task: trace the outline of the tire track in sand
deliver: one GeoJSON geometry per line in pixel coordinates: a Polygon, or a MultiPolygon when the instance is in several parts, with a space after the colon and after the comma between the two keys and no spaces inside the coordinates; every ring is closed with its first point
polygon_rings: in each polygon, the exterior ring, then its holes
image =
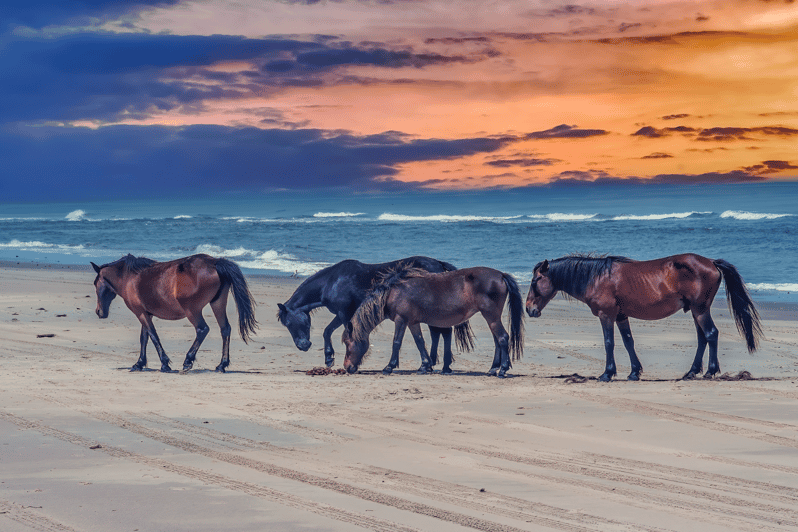
{"type": "Polygon", "coordinates": [[[8,501],[0,499],[0,518],[7,518],[22,524],[34,530],[42,532],[79,532],[75,528],[65,525],[37,512],[32,511],[27,507],[8,501]]]}

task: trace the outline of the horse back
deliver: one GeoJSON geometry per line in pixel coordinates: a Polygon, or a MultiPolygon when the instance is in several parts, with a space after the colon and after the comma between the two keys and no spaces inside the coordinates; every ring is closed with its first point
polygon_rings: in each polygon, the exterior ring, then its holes
{"type": "Polygon", "coordinates": [[[201,254],[166,262],[154,264],[138,274],[138,278],[133,284],[137,301],[146,311],[162,319],[182,319],[189,313],[198,312],[214,298],[221,287],[221,282],[215,267],[217,259],[201,254]]]}

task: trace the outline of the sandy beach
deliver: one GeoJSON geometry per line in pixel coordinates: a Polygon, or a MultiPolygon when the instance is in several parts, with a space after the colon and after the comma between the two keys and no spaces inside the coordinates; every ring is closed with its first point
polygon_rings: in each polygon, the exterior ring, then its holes
{"type": "MultiPolygon", "coordinates": [[[[656,322],[631,321],[644,372],[641,382],[628,382],[629,360],[618,338],[616,352],[620,378],[610,384],[566,376],[596,377],[604,370],[603,342],[598,322],[584,305],[555,298],[539,319],[525,318],[525,354],[504,380],[485,376],[493,355],[493,341],[480,315],[472,318],[478,349],[457,357],[453,375],[415,375],[420,359],[408,334],[398,371],[386,377],[380,371],[389,358],[393,326],[386,322],[372,335],[373,349],[357,375],[307,375],[307,371],[323,365],[321,332],[332,317],[325,309],[314,313],[311,350],[301,353],[275,317],[277,303],[286,301],[300,281],[248,276],[261,329],[247,345],[233,332],[229,373],[214,373],[221,355],[221,338],[210,308],[204,310],[211,329],[190,374],[161,373],[154,350],[149,350],[150,370],[129,373],[139,354],[139,323],[118,298],[107,321],[95,317],[94,273],[89,267],[37,266],[3,263],[0,272],[0,530],[11,532],[398,530],[404,531],[627,530],[660,531],[796,530],[798,526],[798,314],[792,305],[760,304],[765,338],[758,352],[749,356],[721,298],[712,312],[720,332],[719,355],[722,373],[750,372],[754,380],[678,380],[689,368],[697,345],[691,315],[681,314],[656,322]]],[[[195,334],[188,321],[155,321],[173,368],[179,368],[195,334]]],[[[340,334],[335,335],[337,369],[344,360],[340,334]]],[[[237,318],[231,297],[228,312],[233,323],[237,318]]],[[[525,296],[530,280],[518,279],[525,296]]]]}

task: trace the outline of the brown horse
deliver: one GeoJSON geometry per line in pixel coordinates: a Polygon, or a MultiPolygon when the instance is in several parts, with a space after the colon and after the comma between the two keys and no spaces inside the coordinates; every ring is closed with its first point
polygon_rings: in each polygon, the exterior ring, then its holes
{"type": "MultiPolygon", "coordinates": [[[[494,337],[495,349],[493,364],[488,374],[504,377],[511,365],[510,354],[515,361],[523,355],[523,302],[516,282],[510,275],[485,267],[470,268],[434,274],[421,270],[400,266],[381,281],[371,292],[358,309],[351,322],[350,330],[344,332],[343,339],[347,349],[344,366],[351,374],[357,370],[368,347],[367,339],[370,332],[386,318],[395,322],[392,357],[382,373],[389,374],[398,366],[399,353],[406,328],[410,328],[423,362],[418,373],[432,372],[430,359],[426,349],[420,326],[421,322],[436,327],[451,327],[464,323],[479,311],[483,315],[494,337]],[[508,335],[502,323],[502,311],[509,296],[511,334],[508,335]]],[[[451,373],[451,358],[445,354],[443,373],[451,373]]]]}
{"type": "Polygon", "coordinates": [[[140,346],[140,356],[136,364],[131,367],[131,371],[140,371],[147,365],[146,352],[147,342],[151,339],[159,355],[162,373],[171,371],[169,358],[164,351],[152,322],[153,316],[163,319],[172,320],[187,318],[195,328],[196,338],[186,356],[183,366],[184,373],[192,368],[198,349],[209,331],[209,327],[203,318],[202,311],[206,305],[210,304],[221,330],[223,342],[221,363],[215,369],[223,373],[229,364],[229,343],[231,330],[226,313],[228,293],[232,290],[239,315],[239,330],[242,338],[246,343],[250,333],[254,333],[257,325],[254,315],[254,302],[240,268],[234,262],[201,254],[161,263],[143,257],[139,258],[129,255],[114,262],[101,266],[91,263],[97,274],[94,284],[97,292],[97,316],[102,319],[107,318],[111,301],[119,294],[141,323],[140,346]]]}
{"type": "Polygon", "coordinates": [[[720,371],[717,355],[718,332],[710,315],[711,306],[722,280],[725,280],[727,299],[738,329],[746,341],[749,352],[754,352],[762,335],[758,313],[736,268],[722,259],[713,260],[694,254],[684,254],[646,261],[636,261],[623,257],[598,257],[573,255],[539,263],[535,266],[526,305],[527,314],[532,317],[539,317],[546,304],[560,291],[587,304],[600,321],[603,328],[607,367],[598,380],[609,381],[616,373],[614,354],[614,324],[618,327],[631,361],[629,380],[638,380],[642,367],[636,353],[628,318],[655,320],[670,316],[680,310],[692,312],[698,338],[698,346],[693,365],[683,378],[693,378],[702,371],[702,360],[705,349],[709,343],[709,363],[704,378],[711,378],[720,371]]]}

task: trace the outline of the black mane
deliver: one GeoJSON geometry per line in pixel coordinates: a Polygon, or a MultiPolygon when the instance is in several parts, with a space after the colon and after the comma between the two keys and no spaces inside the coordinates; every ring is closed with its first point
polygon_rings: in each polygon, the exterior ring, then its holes
{"type": "Polygon", "coordinates": [[[149,266],[157,262],[157,261],[144,257],[136,257],[129,253],[127,256],[121,258],[116,261],[102,265],[100,269],[111,266],[118,266],[121,264],[125,266],[130,272],[137,273],[143,270],[149,266]]]}
{"type": "MultiPolygon", "coordinates": [[[[610,272],[614,263],[619,262],[628,263],[634,260],[620,256],[609,256],[599,257],[588,255],[575,254],[555,259],[549,262],[547,277],[549,278],[556,289],[574,297],[580,297],[584,295],[588,287],[597,278],[610,272]]],[[[544,264],[540,262],[534,267],[535,272],[544,264]]]]}

